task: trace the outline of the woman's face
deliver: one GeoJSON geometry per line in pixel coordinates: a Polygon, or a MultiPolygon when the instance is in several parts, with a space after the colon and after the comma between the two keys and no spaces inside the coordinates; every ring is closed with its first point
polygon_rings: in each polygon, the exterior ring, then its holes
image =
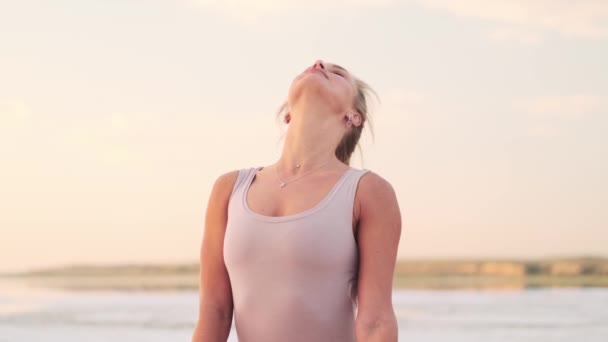
{"type": "Polygon", "coordinates": [[[355,82],[353,77],[343,68],[335,64],[329,63],[325,63],[318,59],[313,65],[294,78],[290,88],[288,100],[290,104],[294,104],[300,99],[302,95],[306,94],[309,102],[311,97],[316,100],[323,101],[330,105],[334,112],[344,113],[352,109],[353,102],[355,94],[355,82]]]}

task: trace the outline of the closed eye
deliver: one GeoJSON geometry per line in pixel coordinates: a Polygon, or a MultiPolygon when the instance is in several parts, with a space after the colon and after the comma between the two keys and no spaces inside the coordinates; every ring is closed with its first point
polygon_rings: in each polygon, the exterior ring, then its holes
{"type": "Polygon", "coordinates": [[[346,79],[347,78],[346,75],[348,72],[342,67],[338,65],[333,64],[331,69],[333,70],[333,73],[335,73],[342,77],[346,79]]]}

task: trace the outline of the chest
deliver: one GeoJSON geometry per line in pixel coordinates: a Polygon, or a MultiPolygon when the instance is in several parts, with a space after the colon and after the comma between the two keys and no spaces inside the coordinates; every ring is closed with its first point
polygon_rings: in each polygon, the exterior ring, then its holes
{"type": "MultiPolygon", "coordinates": [[[[319,210],[327,205],[336,196],[340,196],[339,192],[347,191],[347,173],[337,178],[312,179],[288,184],[283,187],[274,179],[254,174],[249,182],[245,184],[242,190],[243,204],[246,210],[260,217],[281,218],[288,218],[306,215],[319,210]]],[[[358,197],[341,199],[352,202],[352,206],[345,206],[349,209],[352,234],[356,237],[359,218],[358,197]]]]}
{"type": "Polygon", "coordinates": [[[329,179],[321,180],[312,180],[296,182],[288,184],[284,187],[280,187],[278,182],[260,176],[254,175],[252,180],[244,190],[245,201],[249,209],[261,215],[272,216],[291,216],[314,208],[326,201],[337,185],[337,181],[329,179]]]}
{"type": "MultiPolygon", "coordinates": [[[[277,265],[267,261],[281,259],[300,266],[318,270],[327,267],[331,269],[350,268],[357,254],[357,243],[354,229],[357,221],[354,216],[353,194],[344,173],[339,179],[326,178],[320,182],[311,181],[289,184],[281,189],[275,179],[271,180],[252,174],[247,177],[231,198],[228,209],[228,218],[224,245],[227,261],[234,267],[238,265],[256,265],[256,261],[264,265],[277,265]]],[[[259,265],[255,269],[265,268],[259,265]]]]}
{"type": "Polygon", "coordinates": [[[345,215],[337,215],[326,207],[307,215],[294,218],[274,218],[277,220],[268,220],[263,217],[255,217],[240,211],[237,205],[230,205],[224,245],[224,249],[226,261],[232,269],[247,269],[265,272],[269,275],[281,271],[286,272],[293,267],[303,270],[320,271],[350,270],[356,261],[357,253],[357,246],[351,231],[351,219],[345,215]],[[286,265],[284,269],[279,270],[280,265],[286,265]]]}

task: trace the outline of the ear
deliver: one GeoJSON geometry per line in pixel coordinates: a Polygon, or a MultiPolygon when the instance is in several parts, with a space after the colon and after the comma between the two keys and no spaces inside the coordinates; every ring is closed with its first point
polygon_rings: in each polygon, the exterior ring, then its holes
{"type": "Polygon", "coordinates": [[[352,116],[353,114],[352,120],[352,124],[355,126],[360,126],[362,122],[362,118],[360,114],[357,112],[351,112],[352,116]]]}

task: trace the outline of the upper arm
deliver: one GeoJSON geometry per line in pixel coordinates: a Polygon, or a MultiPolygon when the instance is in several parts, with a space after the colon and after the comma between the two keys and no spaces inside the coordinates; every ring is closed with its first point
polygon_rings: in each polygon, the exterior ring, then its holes
{"type": "Polygon", "coordinates": [[[232,317],[232,295],[230,282],[223,258],[223,246],[227,217],[228,202],[239,171],[234,170],[221,175],[215,180],[208,202],[205,217],[204,231],[200,251],[200,282],[199,286],[201,315],[203,310],[211,310],[227,317],[232,317]]]}
{"type": "Polygon", "coordinates": [[[397,254],[397,250],[401,232],[401,216],[395,192],[390,183],[371,171],[361,178],[358,188],[359,208],[359,220],[357,232],[359,251],[358,300],[358,311],[357,320],[371,324],[383,320],[394,320],[394,313],[392,305],[392,293],[393,277],[397,254]]]}

